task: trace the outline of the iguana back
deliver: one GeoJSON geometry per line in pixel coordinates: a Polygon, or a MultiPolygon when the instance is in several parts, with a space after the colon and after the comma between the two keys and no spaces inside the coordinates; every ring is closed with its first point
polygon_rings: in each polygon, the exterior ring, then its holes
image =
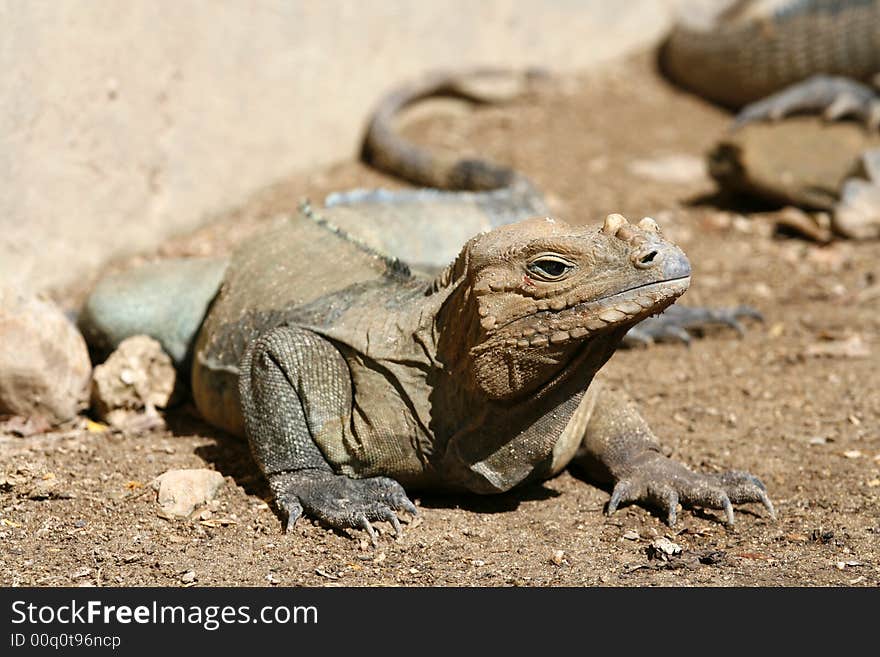
{"type": "MultiPolygon", "coordinates": [[[[237,249],[231,259],[218,295],[209,310],[199,332],[195,347],[192,371],[192,389],[198,409],[210,423],[237,435],[244,435],[238,392],[238,366],[247,345],[261,333],[290,321],[314,302],[326,299],[341,299],[338,293],[348,288],[362,287],[386,276],[395,266],[393,262],[337,230],[312,218],[306,211],[287,218],[283,224],[248,240],[237,249]]],[[[335,309],[330,305],[317,303],[331,319],[335,309]]]]}

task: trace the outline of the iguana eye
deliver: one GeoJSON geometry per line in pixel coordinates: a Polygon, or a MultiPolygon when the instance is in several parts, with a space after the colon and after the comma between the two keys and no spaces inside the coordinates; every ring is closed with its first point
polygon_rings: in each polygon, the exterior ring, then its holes
{"type": "Polygon", "coordinates": [[[529,273],[539,279],[547,281],[554,281],[559,280],[575,268],[574,264],[558,256],[545,255],[541,255],[529,263],[526,267],[529,273]]]}

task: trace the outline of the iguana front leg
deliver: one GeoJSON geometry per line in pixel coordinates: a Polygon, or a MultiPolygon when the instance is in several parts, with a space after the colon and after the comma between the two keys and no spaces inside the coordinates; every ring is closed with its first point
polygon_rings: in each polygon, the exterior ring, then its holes
{"type": "Polygon", "coordinates": [[[626,394],[595,382],[587,394],[592,396],[592,411],[588,420],[583,441],[574,461],[599,481],[612,482],[614,486],[607,510],[610,516],[620,505],[629,502],[647,503],[665,510],[667,522],[671,527],[676,522],[678,503],[724,510],[729,524],[734,524],[733,504],[760,502],[766,507],[771,517],[775,519],[775,512],[764,485],[758,478],[746,472],[730,471],[718,474],[695,473],[682,464],[663,455],[657,439],[626,394]]]}
{"type": "Polygon", "coordinates": [[[778,120],[796,113],[813,113],[820,114],[829,120],[852,116],[862,121],[873,130],[880,126],[880,100],[876,91],[869,86],[845,77],[821,75],[815,75],[742,108],[735,119],[735,128],[756,120],[778,120]]]}
{"type": "Polygon", "coordinates": [[[387,477],[356,479],[335,473],[315,442],[314,436],[323,431],[340,430],[352,407],[352,386],[348,367],[341,355],[330,343],[310,331],[283,326],[266,333],[251,344],[242,359],[239,386],[246,433],[255,459],[268,480],[277,503],[288,516],[287,527],[288,531],[303,513],[316,518],[334,528],[361,528],[367,531],[375,544],[377,535],[369,521],[382,520],[390,522],[399,536],[400,526],[395,511],[418,512],[399,483],[387,477]]]}

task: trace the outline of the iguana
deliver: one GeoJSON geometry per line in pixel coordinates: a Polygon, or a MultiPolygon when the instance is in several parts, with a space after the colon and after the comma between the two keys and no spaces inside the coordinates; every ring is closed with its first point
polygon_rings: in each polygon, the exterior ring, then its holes
{"type": "Polygon", "coordinates": [[[669,305],[689,287],[690,266],[683,252],[662,237],[655,222],[647,217],[634,226],[618,214],[607,217],[602,227],[574,227],[544,216],[502,226],[468,239],[457,258],[434,278],[417,274],[328,223],[327,218],[305,206],[300,214],[240,246],[226,269],[221,288],[200,329],[192,365],[192,389],[198,409],[211,424],[248,438],[254,455],[290,525],[304,513],[335,527],[361,527],[375,537],[371,521],[386,520],[399,530],[397,511],[416,512],[404,488],[497,493],[554,475],[570,463],[580,463],[599,480],[615,484],[607,512],[630,500],[660,505],[673,525],[678,502],[723,509],[730,524],[734,520],[732,504],[759,501],[774,515],[764,484],[748,473],[697,474],[663,455],[653,434],[623,393],[591,381],[632,325],[669,305]]]}
{"type": "Polygon", "coordinates": [[[880,0],[733,0],[712,5],[716,13],[698,14],[694,3],[686,4],[687,11],[658,52],[660,68],[676,83],[712,101],[738,111],[733,133],[722,139],[709,155],[709,171],[725,187],[774,201],[833,212],[832,229],[841,236],[859,239],[880,237],[880,100],[869,84],[880,70],[880,0]],[[794,114],[820,114],[822,119],[799,116],[772,123],[794,114]],[[859,122],[829,121],[852,117],[859,122]]]}
{"type": "MultiPolygon", "coordinates": [[[[211,424],[246,438],[290,527],[303,513],[338,528],[361,527],[375,539],[371,521],[387,520],[399,531],[397,512],[417,512],[405,489],[434,489],[494,493],[554,475],[573,462],[614,486],[607,512],[630,500],[662,506],[669,524],[675,524],[678,502],[722,509],[728,522],[734,522],[733,504],[759,501],[776,516],[763,483],[749,473],[697,474],[662,455],[655,437],[624,394],[592,380],[632,326],[669,306],[688,286],[691,268],[683,252],[663,238],[654,220],[645,218],[636,225],[611,214],[600,228],[574,227],[548,217],[540,193],[522,176],[480,160],[451,167],[485,182],[481,191],[359,191],[330,196],[322,208],[307,204],[275,228],[242,244],[229,260],[179,260],[162,262],[103,280],[90,295],[79,321],[92,346],[111,347],[129,334],[146,333],[156,337],[181,367],[191,362],[192,393],[199,411],[211,424]],[[452,239],[465,246],[450,256],[452,239]],[[391,256],[406,256],[412,267],[391,256]]],[[[736,323],[736,312],[692,309],[646,329],[647,336],[667,334],[699,318],[736,323]]],[[[445,170],[429,152],[414,150],[432,172],[445,170]]],[[[392,120],[396,109],[373,126],[392,120]]]]}

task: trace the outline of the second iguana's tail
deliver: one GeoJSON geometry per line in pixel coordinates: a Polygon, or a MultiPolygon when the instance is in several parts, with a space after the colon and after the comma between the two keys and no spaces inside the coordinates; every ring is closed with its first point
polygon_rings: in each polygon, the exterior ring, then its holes
{"type": "Polygon", "coordinates": [[[543,203],[541,194],[528,178],[513,169],[482,158],[467,158],[431,151],[415,144],[404,137],[397,131],[396,120],[400,111],[425,99],[435,97],[449,97],[462,99],[481,104],[500,102],[521,95],[547,76],[537,71],[515,72],[497,69],[481,69],[462,73],[433,72],[418,80],[395,88],[381,100],[369,123],[363,144],[362,158],[372,166],[420,186],[449,190],[486,191],[504,189],[517,190],[517,195],[532,196],[539,204],[543,203]]]}

